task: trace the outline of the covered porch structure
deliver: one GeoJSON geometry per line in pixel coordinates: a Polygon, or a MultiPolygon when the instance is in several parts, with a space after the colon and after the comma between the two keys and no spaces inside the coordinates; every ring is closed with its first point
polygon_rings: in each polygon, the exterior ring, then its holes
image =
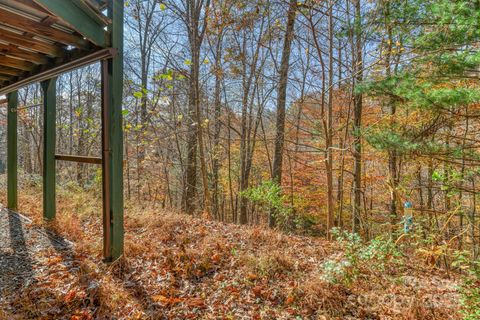
{"type": "Polygon", "coordinates": [[[17,187],[17,127],[18,89],[36,82],[41,83],[43,94],[42,112],[44,121],[43,136],[43,213],[45,220],[55,219],[56,213],[55,181],[56,161],[72,161],[102,164],[103,204],[103,254],[106,261],[112,261],[120,257],[123,253],[124,232],[123,227],[123,142],[122,119],[123,55],[123,32],[124,0],[0,0],[0,96],[6,96],[7,113],[7,209],[16,210],[18,206],[17,187]],[[102,104],[102,156],[98,158],[85,157],[81,155],[61,155],[56,153],[56,83],[58,75],[95,62],[101,62],[102,104]]]}

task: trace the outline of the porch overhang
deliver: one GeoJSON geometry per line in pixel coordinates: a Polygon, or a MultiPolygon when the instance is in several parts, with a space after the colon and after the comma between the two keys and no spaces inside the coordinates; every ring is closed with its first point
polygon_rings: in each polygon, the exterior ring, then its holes
{"type": "MultiPolygon", "coordinates": [[[[111,38],[109,34],[110,19],[102,13],[106,6],[106,1],[84,0],[0,0],[0,95],[6,94],[17,89],[19,83],[23,86],[38,81],[39,75],[48,74],[53,70],[62,73],[75,66],[85,64],[85,57],[95,57],[96,53],[111,47],[111,38]]],[[[98,61],[106,56],[98,56],[98,61]]]]}
{"type": "Polygon", "coordinates": [[[55,193],[56,183],[55,161],[87,161],[102,165],[103,205],[103,239],[105,260],[112,261],[123,255],[123,137],[122,114],[123,64],[123,22],[124,0],[0,0],[0,104],[7,102],[7,207],[16,211],[18,202],[17,191],[17,131],[18,89],[33,83],[40,82],[43,93],[42,111],[43,115],[43,214],[45,219],[50,220],[56,217],[55,193]],[[82,155],[56,155],[56,77],[65,72],[93,63],[101,60],[102,94],[102,135],[101,158],[86,157],[82,155]]]}

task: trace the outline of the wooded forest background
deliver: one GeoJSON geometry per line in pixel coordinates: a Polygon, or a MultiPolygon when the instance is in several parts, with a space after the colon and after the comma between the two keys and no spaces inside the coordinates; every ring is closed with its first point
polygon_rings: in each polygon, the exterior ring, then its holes
{"type": "MultiPolygon", "coordinates": [[[[357,232],[367,239],[389,233],[396,237],[407,227],[413,227],[419,240],[443,250],[468,249],[474,258],[479,255],[480,221],[477,211],[479,172],[479,77],[480,1],[376,0],[275,1],[233,0],[126,0],[124,111],[125,145],[125,191],[127,200],[160,208],[234,223],[277,227],[289,232],[328,236],[334,226],[357,232]],[[413,226],[404,223],[411,210],[413,214],[413,226]],[[413,210],[404,208],[404,202],[412,202],[413,210]]],[[[57,83],[57,153],[100,156],[100,66],[93,65],[64,75],[57,83]]],[[[39,84],[20,91],[19,130],[19,163],[27,178],[41,180],[42,129],[41,92],[39,84]]],[[[57,162],[59,187],[77,186],[100,195],[101,169],[94,165],[57,162]]],[[[5,140],[6,125],[2,125],[1,139],[5,140]]],[[[6,109],[1,109],[4,124],[6,109]]]]}

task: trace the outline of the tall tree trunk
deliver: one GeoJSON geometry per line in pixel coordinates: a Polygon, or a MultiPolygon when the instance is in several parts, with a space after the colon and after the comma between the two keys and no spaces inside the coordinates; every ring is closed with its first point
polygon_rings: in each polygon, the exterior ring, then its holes
{"type": "Polygon", "coordinates": [[[187,0],[185,3],[186,10],[185,15],[185,22],[188,34],[190,49],[191,59],[189,79],[189,94],[188,117],[187,121],[189,127],[187,141],[186,176],[183,195],[183,209],[188,214],[193,214],[196,208],[197,196],[196,188],[197,180],[197,148],[199,151],[202,179],[204,190],[205,210],[210,211],[209,200],[210,202],[203,144],[202,120],[200,104],[200,86],[199,82],[200,62],[200,52],[207,24],[206,19],[202,23],[200,22],[202,11],[210,6],[210,0],[187,0]]]}
{"type": "Polygon", "coordinates": [[[184,207],[184,211],[188,214],[193,214],[195,210],[196,202],[197,167],[197,130],[193,127],[200,124],[195,124],[196,118],[196,101],[195,90],[196,86],[194,82],[199,81],[195,79],[197,73],[195,72],[193,63],[190,71],[189,88],[188,123],[189,128],[187,135],[187,148],[186,171],[186,176],[184,190],[184,197],[183,201],[184,207]]]}
{"type": "Polygon", "coordinates": [[[428,212],[428,230],[431,231],[433,230],[433,196],[434,198],[433,189],[433,181],[432,176],[434,171],[433,164],[433,160],[430,158],[428,162],[428,169],[427,174],[428,172],[427,181],[427,202],[426,204],[428,212]]]}
{"type": "MultiPolygon", "coordinates": [[[[360,232],[361,197],[362,189],[362,183],[361,179],[362,173],[362,148],[360,131],[362,122],[363,100],[362,94],[357,92],[358,93],[354,93],[354,114],[353,135],[354,139],[353,143],[354,169],[354,191],[352,210],[352,232],[360,232]]],[[[354,61],[354,66],[355,78],[354,84],[357,85],[363,81],[363,61],[362,44],[361,13],[361,0],[356,0],[355,5],[355,21],[354,25],[355,35],[355,49],[356,55],[354,61]]]]}
{"type": "Polygon", "coordinates": [[[471,208],[471,226],[470,231],[471,229],[472,247],[473,259],[477,259],[479,255],[480,251],[479,245],[480,241],[480,233],[479,231],[479,235],[476,239],[475,234],[475,230],[477,227],[480,231],[480,224],[476,227],[476,190],[475,177],[472,177],[472,187],[471,208]]]}
{"type": "Polygon", "coordinates": [[[328,12],[329,18],[328,22],[329,60],[328,87],[327,125],[326,132],[326,146],[325,146],[327,155],[325,163],[327,178],[327,238],[331,239],[331,230],[335,225],[333,186],[333,108],[333,48],[334,44],[333,35],[333,1],[329,1],[329,8],[328,12]]]}
{"type": "MultiPolygon", "coordinates": [[[[459,215],[459,221],[460,233],[458,237],[460,251],[463,249],[464,235],[464,220],[465,212],[463,202],[463,194],[464,194],[463,190],[466,186],[465,180],[466,162],[466,156],[465,152],[462,152],[461,168],[460,173],[461,171],[461,175],[460,190],[458,195],[459,215]]],[[[464,132],[462,142],[462,150],[466,150],[467,142],[467,138],[469,131],[469,117],[468,112],[469,108],[465,106],[465,119],[464,132]]]]}
{"type": "Polygon", "coordinates": [[[222,125],[221,120],[221,111],[222,105],[221,97],[222,89],[223,71],[222,67],[223,53],[224,29],[223,16],[227,8],[224,3],[212,2],[213,15],[222,23],[218,23],[214,29],[213,36],[214,44],[210,45],[215,62],[214,67],[215,80],[214,91],[214,122],[213,145],[211,153],[212,165],[212,182],[213,186],[212,203],[212,214],[215,219],[220,220],[220,188],[219,184],[221,163],[220,160],[221,149],[220,144],[220,137],[222,125]],[[216,16],[217,13],[220,16],[216,16]]]}
{"type": "MultiPolygon", "coordinates": [[[[290,63],[291,44],[294,36],[294,26],[296,18],[297,2],[296,0],[290,0],[288,11],[287,24],[280,68],[280,72],[278,86],[277,114],[276,121],[276,133],[274,157],[272,171],[272,180],[281,186],[282,180],[283,156],[285,125],[286,93],[288,81],[288,74],[290,63]]],[[[272,229],[276,224],[276,212],[271,209],[269,216],[269,225],[272,229]]]]}
{"type": "MultiPolygon", "coordinates": [[[[85,111],[83,107],[81,93],[82,95],[82,74],[80,70],[77,70],[76,77],[77,75],[77,96],[78,128],[79,132],[78,133],[78,140],[76,153],[79,155],[84,155],[85,146],[84,129],[84,124],[85,126],[84,115],[85,111]]],[[[76,164],[76,176],[77,182],[81,187],[84,183],[83,176],[83,172],[84,164],[80,162],[76,164]]]]}
{"type": "Polygon", "coordinates": [[[220,151],[221,113],[221,90],[222,68],[221,64],[222,56],[222,38],[219,34],[216,45],[215,56],[215,78],[214,101],[215,108],[214,115],[214,125],[213,150],[212,172],[213,178],[213,194],[212,213],[215,219],[218,219],[219,213],[219,178],[220,160],[219,162],[220,151]]]}
{"type": "MultiPolygon", "coordinates": [[[[263,63],[258,65],[259,56],[261,47],[260,42],[256,42],[253,55],[251,62],[247,61],[246,53],[243,55],[242,64],[242,84],[243,88],[241,121],[240,142],[240,171],[239,192],[240,196],[238,200],[239,210],[239,224],[246,224],[248,221],[248,203],[247,198],[242,195],[242,192],[246,191],[249,186],[252,163],[253,152],[255,143],[255,133],[252,137],[253,115],[254,99],[258,84],[258,75],[263,67],[263,63]]],[[[248,51],[247,35],[243,35],[242,52],[248,51]]],[[[260,36],[263,35],[264,25],[264,18],[258,32],[260,36]]],[[[257,114],[257,120],[260,115],[260,110],[257,114]]],[[[250,32],[246,30],[243,33],[250,32]]]]}
{"type": "MultiPolygon", "coordinates": [[[[398,194],[398,190],[399,175],[397,166],[398,160],[397,151],[393,149],[388,152],[389,181],[390,187],[390,198],[389,211],[391,227],[391,234],[394,234],[398,216],[397,210],[398,194]]],[[[392,62],[393,40],[393,33],[390,18],[390,3],[385,3],[385,26],[387,30],[387,42],[385,70],[387,78],[390,78],[392,74],[392,62]]],[[[395,123],[396,105],[394,99],[389,99],[390,108],[391,126],[393,127],[395,123]]]]}
{"type": "MultiPolygon", "coordinates": [[[[204,201],[203,208],[205,213],[210,217],[211,205],[211,201],[208,180],[207,168],[206,163],[204,147],[204,136],[203,132],[204,126],[204,121],[200,107],[200,103],[198,100],[196,103],[197,129],[198,147],[199,150],[200,168],[202,180],[204,201]]],[[[198,74],[197,77],[197,94],[199,90],[198,85],[198,74]]],[[[197,95],[197,99],[199,100],[199,95],[197,95]]]]}

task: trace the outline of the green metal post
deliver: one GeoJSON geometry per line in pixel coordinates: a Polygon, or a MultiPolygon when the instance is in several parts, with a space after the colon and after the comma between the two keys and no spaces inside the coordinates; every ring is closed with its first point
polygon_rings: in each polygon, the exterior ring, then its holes
{"type": "Polygon", "coordinates": [[[43,140],[44,144],[43,161],[43,213],[45,219],[50,220],[54,219],[56,215],[56,193],[55,189],[56,181],[55,177],[56,167],[55,161],[56,139],[56,78],[52,78],[41,83],[43,94],[43,113],[44,117],[43,140]]]}
{"type": "Polygon", "coordinates": [[[123,254],[124,244],[123,205],[123,136],[122,113],[123,83],[123,59],[124,1],[120,0],[109,0],[108,15],[112,22],[111,27],[111,46],[117,50],[117,54],[111,59],[104,61],[102,65],[103,85],[103,153],[103,170],[104,222],[104,256],[107,261],[117,260],[123,254]]]}
{"type": "Polygon", "coordinates": [[[7,208],[13,210],[17,210],[18,206],[18,201],[17,186],[18,180],[17,173],[18,169],[17,158],[17,118],[18,96],[18,92],[15,91],[8,94],[7,98],[8,100],[7,123],[7,208]]]}

